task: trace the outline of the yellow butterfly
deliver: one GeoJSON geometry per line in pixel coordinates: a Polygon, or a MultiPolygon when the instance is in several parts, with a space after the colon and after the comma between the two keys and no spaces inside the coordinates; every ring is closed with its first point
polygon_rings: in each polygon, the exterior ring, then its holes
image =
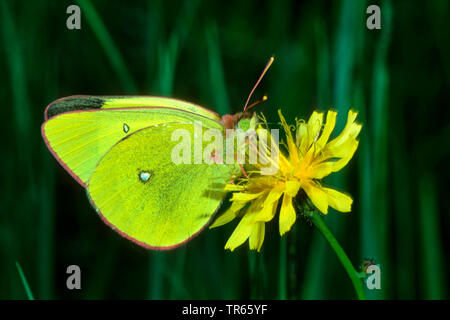
{"type": "MultiPolygon", "coordinates": [[[[45,143],[58,162],[86,189],[91,203],[105,223],[123,236],[144,247],[152,249],[172,249],[188,241],[205,227],[219,207],[225,195],[224,186],[240,169],[234,164],[226,164],[221,161],[195,164],[183,163],[175,164],[172,157],[172,151],[177,144],[172,135],[176,128],[195,136],[195,123],[201,123],[201,136],[206,130],[215,129],[223,131],[249,120],[244,117],[245,111],[255,104],[247,107],[251,95],[273,60],[272,57],[249,96],[243,113],[221,117],[214,112],[194,104],[179,100],[160,97],[130,96],[71,96],[54,101],[45,109],[45,120],[41,129],[45,143]]],[[[207,144],[202,140],[202,149],[207,144]]]]}

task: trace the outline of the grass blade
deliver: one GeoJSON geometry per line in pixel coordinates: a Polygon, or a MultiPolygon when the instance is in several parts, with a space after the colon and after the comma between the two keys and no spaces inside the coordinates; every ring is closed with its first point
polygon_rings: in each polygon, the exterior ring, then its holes
{"type": "Polygon", "coordinates": [[[26,278],[20,265],[17,261],[16,264],[16,265],[20,278],[25,289],[26,294],[28,299],[30,300],[34,300],[34,297],[28,283],[26,278]]]}
{"type": "Polygon", "coordinates": [[[421,247],[423,266],[423,285],[425,290],[424,294],[426,299],[445,299],[444,287],[445,281],[444,276],[445,274],[444,257],[442,253],[441,236],[439,225],[439,220],[438,203],[436,197],[436,189],[435,180],[429,172],[424,172],[421,176],[418,184],[419,192],[419,202],[421,242],[421,247]]]}
{"type": "Polygon", "coordinates": [[[372,238],[367,241],[376,241],[379,249],[377,253],[384,277],[382,286],[383,290],[375,292],[371,291],[368,297],[383,299],[389,296],[389,291],[391,290],[389,277],[392,273],[389,258],[389,237],[388,230],[389,226],[388,211],[389,209],[388,204],[389,200],[388,195],[388,169],[387,165],[388,159],[388,129],[389,123],[388,100],[389,76],[386,61],[390,40],[391,17],[392,13],[390,2],[386,1],[383,7],[383,23],[382,34],[379,39],[376,52],[373,72],[372,87],[371,117],[373,125],[373,184],[374,182],[373,192],[376,196],[376,201],[373,203],[376,214],[373,221],[375,230],[378,235],[378,239],[372,238]]]}
{"type": "Polygon", "coordinates": [[[209,65],[210,77],[213,95],[213,102],[215,106],[217,112],[222,115],[227,114],[231,112],[225,83],[226,83],[223,70],[218,39],[218,33],[216,24],[209,26],[206,30],[206,36],[208,52],[209,65]]]}
{"type": "Polygon", "coordinates": [[[108,32],[102,20],[89,0],[79,0],[79,2],[81,9],[99,42],[112,66],[121,82],[123,87],[129,94],[133,94],[137,92],[137,87],[130,73],[118,48],[114,42],[111,36],[108,32]]]}

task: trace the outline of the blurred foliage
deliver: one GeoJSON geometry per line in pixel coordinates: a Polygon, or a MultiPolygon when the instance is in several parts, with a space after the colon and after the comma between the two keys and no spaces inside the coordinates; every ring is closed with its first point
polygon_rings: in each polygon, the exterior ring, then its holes
{"type": "Polygon", "coordinates": [[[450,44],[449,4],[446,0],[421,1],[238,1],[234,2],[202,1],[108,1],[104,0],[56,1],[16,1],[0,0],[0,95],[4,137],[1,156],[0,231],[0,299],[25,299],[31,291],[36,299],[96,299],[100,298],[209,299],[265,298],[270,299],[355,299],[351,283],[333,252],[309,222],[300,218],[290,233],[280,239],[276,222],[269,225],[261,254],[249,252],[246,245],[231,253],[222,249],[234,226],[205,231],[186,245],[171,252],[147,251],[122,238],[101,222],[89,204],[85,192],[54,160],[41,138],[40,131],[45,105],[58,98],[75,94],[110,95],[132,94],[172,96],[203,105],[222,114],[241,110],[251,88],[269,57],[275,55],[275,63],[256,92],[255,99],[267,93],[269,101],[257,107],[273,122],[277,121],[276,110],[281,107],[287,119],[307,118],[313,110],[338,109],[338,130],[344,126],[348,109],[357,109],[363,125],[359,151],[344,171],[330,178],[329,183],[351,193],[354,199],[352,214],[328,213],[325,220],[357,266],[367,257],[380,264],[382,272],[382,290],[366,292],[371,299],[437,299],[449,297],[449,202],[448,197],[450,124],[449,120],[450,44]],[[72,264],[80,265],[82,272],[82,291],[66,289],[66,267],[72,264]],[[379,4],[382,15],[382,30],[366,29],[366,9],[369,4],[379,4]],[[68,30],[66,8],[73,3],[80,5],[82,14],[81,30],[68,30]],[[24,270],[18,274],[16,260],[24,270]]]}

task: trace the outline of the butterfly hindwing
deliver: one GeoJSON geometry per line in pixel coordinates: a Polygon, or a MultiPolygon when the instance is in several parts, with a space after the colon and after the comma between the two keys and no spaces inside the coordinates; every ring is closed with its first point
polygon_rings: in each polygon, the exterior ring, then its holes
{"type": "MultiPolygon", "coordinates": [[[[236,169],[234,165],[218,164],[175,164],[172,158],[172,150],[180,141],[172,141],[172,133],[174,129],[186,130],[194,140],[193,123],[168,123],[153,126],[139,130],[126,137],[112,147],[98,163],[89,180],[87,188],[92,203],[107,224],[124,236],[143,246],[158,249],[167,249],[175,247],[187,241],[205,226],[219,206],[225,195],[223,187],[231,178],[236,169]]],[[[194,157],[194,149],[191,149],[191,161],[194,157]]]]}

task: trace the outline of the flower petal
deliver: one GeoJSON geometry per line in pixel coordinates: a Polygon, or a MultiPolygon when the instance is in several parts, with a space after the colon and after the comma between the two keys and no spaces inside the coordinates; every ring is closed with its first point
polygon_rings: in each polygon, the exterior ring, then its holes
{"type": "Polygon", "coordinates": [[[298,150],[293,138],[291,130],[280,110],[278,110],[279,115],[281,122],[282,125],[286,133],[286,136],[289,153],[289,159],[290,159],[293,166],[295,166],[298,164],[299,158],[298,150]]]}
{"type": "Polygon", "coordinates": [[[307,148],[309,148],[313,142],[317,140],[319,136],[323,121],[323,113],[321,113],[314,111],[310,117],[308,121],[308,143],[307,148]]]}
{"type": "Polygon", "coordinates": [[[248,214],[246,214],[241,220],[236,228],[228,240],[225,246],[225,249],[228,249],[232,251],[236,248],[244,243],[249,237],[252,233],[256,224],[251,222],[252,218],[252,215],[248,214]]]}
{"type": "Polygon", "coordinates": [[[300,157],[304,157],[306,154],[307,150],[308,136],[308,131],[306,122],[298,121],[297,125],[296,136],[296,144],[298,148],[300,157]]]}
{"type": "Polygon", "coordinates": [[[327,146],[331,148],[337,148],[346,142],[349,137],[354,137],[352,138],[356,139],[362,127],[362,125],[356,123],[355,120],[357,116],[357,112],[350,110],[348,113],[348,117],[346,125],[340,135],[328,143],[327,146]]]}
{"type": "Polygon", "coordinates": [[[280,170],[280,168],[285,171],[289,170],[290,166],[289,162],[282,153],[279,148],[279,137],[274,138],[274,136],[265,129],[258,130],[258,137],[259,151],[258,149],[259,160],[258,164],[260,168],[260,172],[264,172],[265,169],[275,171],[270,174],[274,174],[280,170]],[[268,143],[270,142],[270,148],[268,143]]]}
{"type": "Polygon", "coordinates": [[[358,145],[358,141],[355,140],[356,142],[352,144],[348,150],[347,149],[347,154],[342,158],[334,163],[333,170],[333,172],[336,172],[340,170],[345,166],[346,166],[349,161],[350,161],[357,149],[358,145]]]}
{"type": "Polygon", "coordinates": [[[263,222],[259,222],[254,224],[253,230],[249,238],[249,246],[251,250],[256,250],[259,252],[264,240],[265,232],[265,223],[263,222]]]}
{"type": "Polygon", "coordinates": [[[332,173],[334,168],[335,162],[323,162],[321,163],[312,165],[308,168],[306,173],[305,176],[306,176],[313,179],[321,179],[327,176],[332,173]]]}
{"type": "Polygon", "coordinates": [[[282,235],[291,229],[292,225],[295,223],[296,219],[296,212],[292,204],[292,197],[286,194],[285,194],[283,198],[282,204],[280,212],[279,223],[279,229],[280,235],[282,235]]]}
{"type": "Polygon", "coordinates": [[[328,204],[333,208],[341,212],[350,212],[351,210],[351,206],[353,201],[351,197],[343,193],[337,191],[333,189],[323,187],[323,191],[327,194],[328,200],[328,204]]]}
{"type": "Polygon", "coordinates": [[[229,200],[233,202],[235,201],[240,202],[247,202],[257,198],[261,196],[264,192],[254,193],[249,193],[235,192],[234,194],[233,192],[232,198],[229,200]]]}
{"type": "Polygon", "coordinates": [[[276,210],[276,206],[279,199],[283,193],[283,191],[281,190],[276,189],[272,189],[269,193],[262,206],[262,210],[258,213],[257,212],[256,221],[264,221],[266,222],[272,220],[275,214],[276,210]]]}
{"type": "Polygon", "coordinates": [[[315,206],[319,209],[322,213],[327,214],[328,204],[328,198],[327,194],[323,191],[322,187],[318,186],[314,181],[308,180],[302,183],[302,187],[305,191],[307,195],[315,206]]]}
{"type": "Polygon", "coordinates": [[[339,171],[341,169],[346,165],[353,156],[357,148],[359,143],[354,136],[348,135],[345,141],[343,140],[338,143],[332,142],[328,143],[325,147],[317,156],[314,160],[315,163],[319,163],[325,161],[329,159],[334,159],[337,161],[331,161],[334,165],[333,172],[339,171]]]}
{"type": "Polygon", "coordinates": [[[334,144],[331,143],[327,144],[323,150],[323,151],[315,160],[317,161],[321,161],[325,160],[329,158],[342,158],[347,157],[349,153],[352,153],[354,148],[358,143],[358,142],[354,137],[350,136],[348,136],[348,137],[345,141],[338,145],[333,143],[334,144]]]}
{"type": "Polygon", "coordinates": [[[234,219],[237,215],[237,213],[247,204],[244,202],[233,202],[229,209],[226,210],[223,214],[219,216],[209,228],[213,228],[221,226],[228,223],[234,219]]]}
{"type": "Polygon", "coordinates": [[[319,149],[323,149],[327,142],[335,126],[336,120],[337,112],[331,110],[327,112],[326,122],[322,133],[320,137],[317,142],[317,144],[319,147],[319,149]]]}
{"type": "Polygon", "coordinates": [[[295,180],[288,180],[285,184],[285,193],[292,197],[295,197],[297,194],[301,185],[301,184],[299,181],[295,180]]]}

